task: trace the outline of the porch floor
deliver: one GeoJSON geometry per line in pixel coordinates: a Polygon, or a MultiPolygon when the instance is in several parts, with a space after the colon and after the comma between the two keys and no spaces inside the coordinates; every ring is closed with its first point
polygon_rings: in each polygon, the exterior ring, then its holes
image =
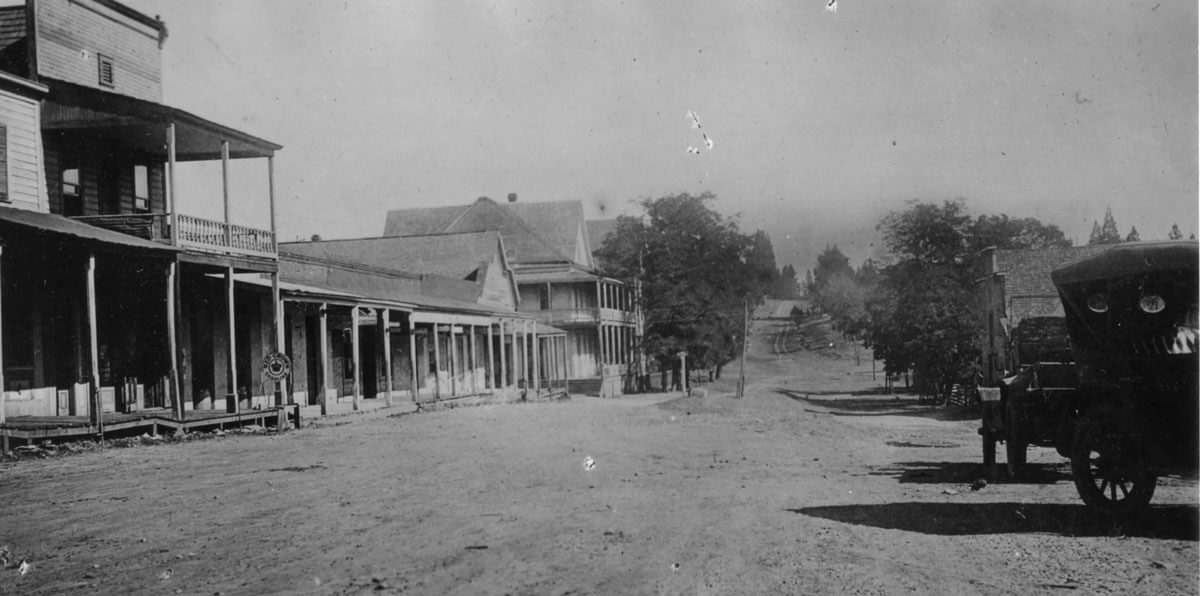
{"type": "MultiPolygon", "coordinates": [[[[143,429],[157,431],[159,427],[174,430],[190,430],[227,424],[278,424],[286,418],[294,418],[299,425],[299,409],[295,406],[283,406],[232,413],[218,410],[191,410],[186,412],[183,420],[176,419],[170,409],[150,409],[127,413],[105,412],[103,418],[105,432],[139,430],[143,429]]],[[[87,416],[17,416],[8,418],[0,427],[0,435],[7,444],[9,438],[24,439],[27,444],[37,440],[57,438],[75,438],[96,434],[97,430],[87,416]]]]}

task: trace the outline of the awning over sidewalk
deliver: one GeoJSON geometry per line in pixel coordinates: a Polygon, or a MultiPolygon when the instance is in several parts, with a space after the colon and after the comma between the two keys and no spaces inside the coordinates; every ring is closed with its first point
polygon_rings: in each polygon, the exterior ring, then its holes
{"type": "Polygon", "coordinates": [[[55,235],[67,236],[73,239],[110,248],[125,248],[151,252],[156,255],[166,257],[173,255],[180,251],[173,247],[91,225],[53,214],[0,206],[0,236],[12,232],[28,234],[55,235]]]}

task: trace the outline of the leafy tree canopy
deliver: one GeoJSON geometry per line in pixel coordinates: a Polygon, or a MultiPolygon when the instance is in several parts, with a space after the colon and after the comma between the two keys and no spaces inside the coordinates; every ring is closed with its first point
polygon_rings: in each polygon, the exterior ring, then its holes
{"type": "Polygon", "coordinates": [[[738,356],[743,321],[744,300],[749,299],[752,308],[764,292],[762,281],[766,267],[774,268],[774,257],[765,234],[745,235],[740,233],[736,221],[722,216],[708,206],[716,197],[710,193],[693,196],[686,193],[641,201],[644,217],[620,217],[613,232],[596,256],[607,273],[632,284],[640,280],[642,305],[645,318],[645,349],[647,354],[665,361],[673,360],[679,351],[686,350],[698,367],[720,365],[738,356]]]}
{"type": "Polygon", "coordinates": [[[1112,215],[1111,207],[1106,208],[1103,224],[1098,225],[1094,225],[1088,244],[1090,245],[1109,244],[1116,244],[1122,242],[1122,238],[1112,215]]]}

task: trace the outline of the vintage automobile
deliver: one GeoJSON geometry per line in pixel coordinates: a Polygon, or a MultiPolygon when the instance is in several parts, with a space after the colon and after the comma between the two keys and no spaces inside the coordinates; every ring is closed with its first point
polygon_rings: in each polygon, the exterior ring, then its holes
{"type": "Polygon", "coordinates": [[[1018,477],[1026,461],[1026,450],[1031,445],[1056,448],[1061,455],[1068,458],[1078,411],[1078,399],[1076,367],[1073,362],[1035,362],[1020,367],[1015,375],[1004,378],[996,388],[980,388],[982,423],[979,432],[983,439],[984,464],[990,475],[996,462],[996,442],[1005,443],[1006,464],[1010,477],[1018,477]]]}
{"type": "Polygon", "coordinates": [[[1078,376],[1070,454],[1072,474],[1081,499],[1094,510],[1110,516],[1124,516],[1138,512],[1150,503],[1160,474],[1195,474],[1200,446],[1200,415],[1198,389],[1198,249],[1195,241],[1125,243],[1100,254],[1056,268],[1051,275],[1063,304],[1078,376]]]}

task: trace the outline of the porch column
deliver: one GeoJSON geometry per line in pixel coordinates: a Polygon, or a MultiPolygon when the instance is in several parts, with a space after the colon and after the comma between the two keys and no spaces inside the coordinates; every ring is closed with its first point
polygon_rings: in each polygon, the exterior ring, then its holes
{"type": "Polygon", "coordinates": [[[563,369],[564,391],[569,391],[569,376],[570,366],[567,336],[563,335],[561,342],[562,345],[563,369]]]}
{"type": "Polygon", "coordinates": [[[89,253],[86,265],[86,289],[88,324],[90,356],[90,387],[91,397],[90,420],[100,434],[103,435],[103,423],[99,373],[96,298],[95,271],[96,262],[94,253],[89,253]]]}
{"type": "Polygon", "coordinates": [[[169,262],[167,269],[167,305],[167,336],[170,366],[169,377],[169,388],[173,413],[179,421],[183,419],[183,406],[180,392],[176,312],[176,281],[178,262],[176,257],[169,262]]]}
{"type": "Polygon", "coordinates": [[[382,341],[382,348],[384,356],[385,378],[385,402],[388,407],[392,405],[392,397],[393,385],[390,322],[390,311],[386,308],[381,310],[378,316],[378,324],[382,341]]]}
{"type": "Polygon", "coordinates": [[[494,354],[492,324],[489,324],[487,328],[487,360],[485,368],[486,373],[485,382],[485,388],[489,390],[495,389],[495,381],[494,374],[495,370],[494,363],[494,354]]]}
{"type": "Polygon", "coordinates": [[[320,409],[323,416],[328,414],[329,398],[329,386],[328,381],[330,374],[328,324],[328,303],[321,303],[319,310],[319,340],[320,344],[318,350],[320,366],[320,409]]]}
{"type": "Polygon", "coordinates": [[[408,316],[409,341],[410,379],[410,398],[413,402],[417,401],[419,390],[419,381],[417,375],[417,362],[415,332],[415,324],[412,320],[412,312],[408,316]]]}
{"type": "Polygon", "coordinates": [[[224,224],[225,246],[232,247],[232,237],[230,225],[230,203],[229,180],[229,144],[227,140],[221,140],[222,175],[224,212],[224,224]]]}
{"type": "MultiPolygon", "coordinates": [[[[240,410],[240,399],[236,366],[236,339],[235,306],[235,288],[233,274],[233,266],[226,267],[225,278],[227,305],[228,338],[229,344],[228,361],[229,387],[233,405],[231,411],[237,414],[240,410]]],[[[227,411],[229,411],[229,394],[227,394],[227,411]]]]}
{"type": "MultiPolygon", "coordinates": [[[[286,330],[284,325],[283,304],[280,294],[279,281],[279,274],[277,270],[271,274],[272,286],[273,326],[275,345],[275,353],[286,354],[286,330]]],[[[282,406],[292,402],[289,382],[290,378],[286,376],[275,383],[278,394],[276,406],[282,406]]]]}
{"type": "Polygon", "coordinates": [[[274,160],[273,154],[267,157],[268,181],[268,192],[270,215],[270,229],[272,236],[272,252],[277,254],[277,250],[278,238],[276,224],[275,191],[274,160]]]}
{"type": "Polygon", "coordinates": [[[434,347],[435,364],[434,371],[435,369],[434,382],[435,380],[434,395],[435,399],[440,399],[441,395],[440,376],[441,369],[440,352],[440,344],[438,335],[440,326],[436,323],[432,323],[432,339],[434,347]]]}
{"type": "Polygon", "coordinates": [[[500,388],[505,390],[508,386],[507,371],[507,364],[508,366],[504,336],[504,320],[498,321],[499,329],[499,347],[500,357],[499,361],[500,369],[500,388]]]}
{"type": "Polygon", "coordinates": [[[458,361],[458,348],[456,338],[455,325],[451,322],[448,326],[449,375],[448,373],[450,385],[450,396],[458,395],[459,389],[459,383],[457,382],[456,375],[461,367],[461,365],[458,361]]]}
{"type": "Polygon", "coordinates": [[[534,386],[535,392],[540,392],[541,369],[541,365],[539,337],[537,333],[537,323],[533,322],[531,326],[533,333],[532,341],[533,351],[533,366],[534,386]]]}
{"type": "Polygon", "coordinates": [[[477,339],[476,340],[477,330],[476,326],[470,325],[470,350],[471,372],[471,385],[473,393],[478,393],[479,390],[477,378],[478,366],[477,339]]]}
{"type": "Polygon", "coordinates": [[[358,320],[359,316],[359,306],[355,303],[351,308],[351,330],[352,352],[353,376],[353,399],[352,397],[353,410],[358,411],[361,406],[360,402],[362,389],[359,338],[360,337],[358,320]]]}
{"type": "Polygon", "coordinates": [[[168,151],[166,200],[167,208],[170,214],[170,233],[171,243],[174,247],[179,245],[178,212],[175,178],[176,150],[175,126],[173,122],[167,125],[166,132],[167,153],[168,151]]]}

